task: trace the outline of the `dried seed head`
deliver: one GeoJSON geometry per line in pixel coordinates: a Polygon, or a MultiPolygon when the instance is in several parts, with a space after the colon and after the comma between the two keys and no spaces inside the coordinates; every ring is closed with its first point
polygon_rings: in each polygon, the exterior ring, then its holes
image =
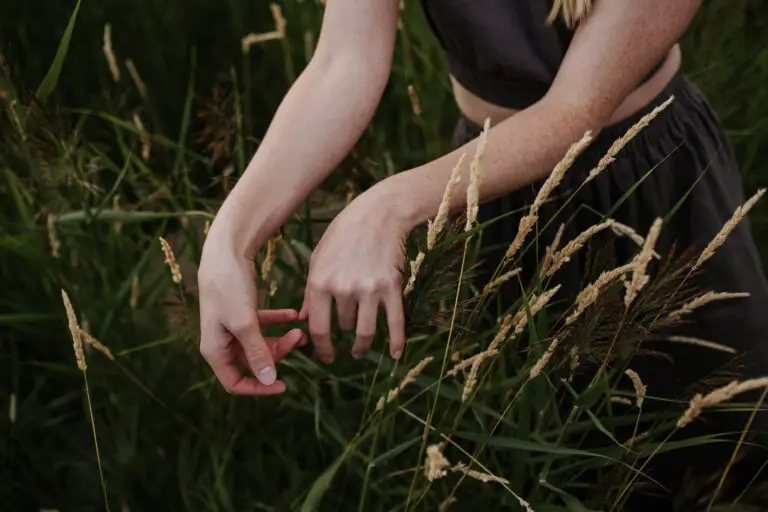
{"type": "Polygon", "coordinates": [[[572,313],[566,319],[566,325],[570,325],[576,321],[583,313],[586,309],[596,302],[601,292],[615,280],[625,274],[634,270],[634,264],[628,264],[612,270],[603,272],[601,274],[595,282],[588,285],[578,294],[575,301],[576,307],[572,313]]]}
{"type": "MultiPolygon", "coordinates": [[[[611,228],[614,234],[618,236],[625,236],[629,238],[640,247],[643,247],[645,243],[645,239],[631,227],[621,223],[613,219],[610,219],[611,224],[611,228]]],[[[654,250],[653,256],[656,260],[660,259],[660,255],[654,250]]]]}
{"type": "MultiPolygon", "coordinates": [[[[445,375],[449,377],[454,377],[460,372],[471,366],[474,366],[477,360],[478,367],[484,360],[499,354],[499,350],[487,350],[463,360],[458,358],[454,361],[455,363],[454,367],[449,370],[445,375]]],[[[455,356],[460,356],[457,352],[455,356]]]]}
{"type": "Polygon", "coordinates": [[[79,325],[72,304],[65,290],[61,290],[62,297],[67,316],[69,328],[73,343],[73,348],[75,353],[77,365],[80,371],[84,372],[87,368],[83,346],[83,342],[79,325]]]}
{"type": "Polygon", "coordinates": [[[694,337],[684,336],[671,336],[666,339],[671,342],[678,343],[687,344],[733,354],[737,353],[736,349],[728,346],[694,337]]]}
{"type": "Polygon", "coordinates": [[[564,235],[565,224],[561,223],[555,236],[552,243],[546,248],[545,253],[544,259],[542,265],[542,275],[546,274],[548,270],[552,264],[554,256],[558,249],[562,239],[563,233],[564,235]]]}
{"type": "Polygon", "coordinates": [[[490,118],[486,118],[476,149],[476,153],[470,167],[470,181],[467,190],[467,215],[465,231],[471,230],[476,221],[479,210],[479,189],[481,185],[484,158],[490,126],[490,118]]]}
{"type": "Polygon", "coordinates": [[[653,257],[654,248],[658,240],[662,225],[662,219],[658,218],[653,224],[645,241],[643,248],[633,261],[634,267],[632,279],[629,283],[627,289],[625,296],[625,304],[628,308],[636,298],[641,290],[646,286],[650,279],[647,273],[647,267],[653,257]]]}
{"type": "Polygon", "coordinates": [[[741,298],[746,298],[750,297],[750,293],[738,293],[716,292],[710,291],[686,303],[679,309],[673,312],[669,315],[669,319],[674,320],[678,320],[684,316],[703,306],[716,301],[727,300],[741,298]]]}
{"type": "Polygon", "coordinates": [[[607,221],[600,224],[592,226],[578,235],[575,239],[570,242],[561,250],[556,252],[552,257],[552,263],[547,270],[544,276],[549,277],[559,270],[562,266],[570,260],[570,257],[583,247],[593,236],[611,226],[611,221],[607,221]]]}
{"type": "Polygon", "coordinates": [[[133,117],[133,122],[139,133],[139,137],[140,141],[142,158],[145,162],[149,160],[151,149],[151,140],[148,133],[145,128],[138,114],[134,112],[133,117]]]}
{"type": "Polygon", "coordinates": [[[694,396],[690,403],[688,408],[680,418],[677,423],[677,428],[682,428],[688,425],[700,415],[705,408],[712,407],[730,400],[735,396],[742,393],[763,388],[768,387],[768,377],[763,377],[740,382],[734,381],[727,385],[713,391],[706,395],[698,394],[694,396]]]}
{"type": "Polygon", "coordinates": [[[438,209],[437,214],[433,222],[428,222],[427,241],[427,250],[432,250],[436,244],[438,237],[442,232],[446,223],[450,211],[450,207],[454,188],[460,182],[461,176],[461,169],[467,153],[463,153],[460,157],[453,169],[449,180],[445,188],[443,197],[438,209]]]}
{"type": "Polygon", "coordinates": [[[424,370],[428,364],[434,360],[433,356],[428,356],[411,369],[397,388],[395,388],[389,391],[387,398],[381,397],[377,403],[376,411],[380,411],[386,403],[388,403],[397,398],[402,391],[404,389],[413,382],[424,370]]]}
{"type": "Polygon", "coordinates": [[[647,387],[643,383],[638,373],[631,369],[626,369],[625,374],[632,380],[635,391],[637,407],[641,409],[647,391],[647,387]]]}
{"type": "Polygon", "coordinates": [[[173,282],[177,285],[181,283],[182,279],[180,268],[176,260],[172,249],[168,242],[162,237],[159,238],[165,257],[165,263],[167,263],[170,269],[172,276],[173,282]]]}
{"type": "Polygon", "coordinates": [[[126,67],[138,91],[141,98],[146,98],[147,94],[147,90],[146,86],[139,73],[134,63],[131,59],[127,59],[125,62],[126,67]]]}
{"type": "Polygon", "coordinates": [[[504,283],[517,276],[522,272],[522,268],[517,268],[503,274],[497,278],[489,282],[484,288],[482,293],[486,294],[491,292],[504,283]]]}
{"type": "Polygon", "coordinates": [[[421,117],[422,111],[418,95],[413,85],[414,84],[410,84],[406,87],[408,92],[413,114],[418,117],[421,117]]]}
{"type": "Polygon", "coordinates": [[[539,209],[549,197],[556,187],[561,183],[566,172],[570,169],[577,158],[586,148],[592,142],[592,137],[591,132],[587,131],[581,139],[570,147],[561,161],[555,167],[539,190],[528,214],[521,218],[518,231],[513,241],[508,248],[505,256],[505,260],[510,260],[519,251],[526,237],[530,233],[538,218],[538,213],[539,209]]]}
{"type": "Polygon", "coordinates": [[[761,189],[743,205],[738,207],[729,221],[723,227],[720,231],[702,252],[692,270],[697,270],[705,262],[711,258],[719,247],[723,245],[730,234],[742,220],[746,217],[749,212],[765,193],[766,189],[761,189]]]}
{"type": "Polygon", "coordinates": [[[264,282],[268,282],[272,268],[276,259],[277,246],[281,238],[280,235],[268,239],[267,245],[266,254],[261,266],[261,277],[264,282]]]}
{"type": "Polygon", "coordinates": [[[503,478],[487,473],[485,473],[470,469],[463,463],[460,463],[452,468],[452,471],[460,472],[473,479],[486,483],[493,482],[508,485],[509,481],[503,478]]]}
{"type": "Polygon", "coordinates": [[[447,475],[447,470],[451,465],[447,458],[443,455],[444,443],[429,445],[426,452],[425,475],[430,483],[447,475]]]}
{"type": "Polygon", "coordinates": [[[115,358],[113,354],[109,348],[101,343],[92,336],[86,331],[84,329],[80,329],[80,333],[85,342],[99,352],[100,352],[108,358],[114,362],[115,358]]]}
{"type": "Polygon", "coordinates": [[[636,136],[646,127],[664,110],[675,100],[673,95],[667,100],[655,108],[648,114],[644,116],[636,123],[621,137],[614,142],[595,168],[591,170],[585,182],[585,184],[593,180],[600,174],[614,161],[617,154],[636,136]]]}
{"type": "Polygon", "coordinates": [[[111,30],[111,25],[107,23],[104,28],[104,39],[103,50],[106,60],[107,60],[112,77],[115,82],[120,82],[120,70],[112,47],[111,30]]]}
{"type": "Polygon", "coordinates": [[[61,242],[60,242],[56,228],[56,216],[50,213],[47,217],[47,227],[50,249],[51,247],[51,253],[53,257],[58,259],[60,255],[61,242]]]}
{"type": "Polygon", "coordinates": [[[530,372],[529,379],[534,379],[542,372],[544,368],[549,362],[552,356],[559,345],[560,341],[560,338],[555,338],[550,344],[546,351],[539,359],[532,368],[530,372]]]}
{"type": "MultiPolygon", "coordinates": [[[[553,288],[545,292],[540,297],[533,293],[528,301],[530,310],[530,317],[534,317],[543,310],[556,293],[561,289],[562,285],[558,285],[553,288]]],[[[513,325],[515,326],[513,336],[517,336],[522,333],[527,325],[528,319],[528,311],[524,308],[520,308],[513,318],[512,321],[513,325]]]]}
{"type": "Polygon", "coordinates": [[[419,273],[420,267],[424,260],[425,256],[424,252],[419,252],[416,258],[410,262],[410,267],[411,271],[409,279],[403,292],[403,296],[409,295],[415,288],[415,283],[419,273]]]}

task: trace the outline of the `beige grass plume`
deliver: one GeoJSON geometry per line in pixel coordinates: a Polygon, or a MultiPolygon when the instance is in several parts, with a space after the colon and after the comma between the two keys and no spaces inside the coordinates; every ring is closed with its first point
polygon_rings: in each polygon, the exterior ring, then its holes
{"type": "Polygon", "coordinates": [[[260,269],[261,277],[264,282],[269,282],[269,278],[277,256],[277,246],[282,236],[278,235],[270,238],[267,242],[266,254],[260,269]]]}
{"type": "Polygon", "coordinates": [[[46,221],[49,243],[51,249],[51,253],[54,258],[60,258],[60,253],[61,243],[58,237],[56,226],[56,216],[52,214],[49,214],[46,221]]]}
{"type": "MultiPolygon", "coordinates": [[[[557,292],[561,289],[562,285],[558,285],[540,295],[532,294],[529,299],[528,302],[530,310],[530,316],[534,317],[544,309],[557,292]]],[[[512,319],[512,323],[514,326],[514,331],[513,336],[517,336],[521,334],[527,325],[528,319],[528,312],[525,307],[521,307],[512,319]]]]}
{"type": "Polygon", "coordinates": [[[426,461],[424,470],[426,478],[430,483],[446,476],[451,464],[443,453],[444,445],[443,443],[428,445],[426,452],[426,461]]]}
{"type": "Polygon", "coordinates": [[[181,283],[182,279],[180,268],[177,262],[172,249],[169,243],[162,237],[160,237],[159,240],[161,244],[161,247],[165,256],[165,263],[167,263],[170,269],[173,281],[177,285],[181,283]]]}
{"type": "Polygon", "coordinates": [[[147,88],[132,59],[128,59],[125,61],[125,65],[142,99],[146,98],[147,94],[147,88]]]}
{"type": "Polygon", "coordinates": [[[384,405],[396,399],[402,391],[404,389],[413,382],[424,370],[428,364],[432,362],[434,358],[432,356],[428,356],[412,368],[406,375],[399,385],[399,386],[389,391],[385,401],[385,397],[381,397],[377,403],[376,407],[376,411],[383,409],[384,405]]]}
{"type": "Polygon", "coordinates": [[[140,297],[140,282],[138,274],[135,274],[132,280],[131,287],[131,293],[130,297],[129,304],[132,310],[136,310],[138,306],[140,297]]]}
{"type": "Polygon", "coordinates": [[[111,28],[111,24],[106,23],[104,27],[104,33],[103,37],[104,41],[103,46],[103,52],[107,61],[112,77],[115,82],[120,82],[120,70],[112,47],[111,28]]]}
{"type": "Polygon", "coordinates": [[[636,403],[638,408],[642,408],[643,403],[647,392],[647,386],[645,386],[641,378],[637,372],[631,369],[627,369],[624,373],[631,379],[635,392],[636,399],[636,403]]]}
{"type": "Polygon", "coordinates": [[[669,318],[672,320],[678,320],[684,316],[689,314],[699,308],[716,301],[728,300],[740,298],[746,298],[750,297],[750,293],[739,293],[717,292],[710,291],[699,296],[686,303],[677,310],[669,314],[669,318]]]}
{"type": "Polygon", "coordinates": [[[694,396],[690,403],[688,408],[680,418],[677,423],[677,428],[683,428],[692,422],[702,413],[704,409],[715,406],[730,400],[736,395],[750,391],[763,388],[768,387],[768,377],[763,377],[740,382],[734,381],[723,387],[717,389],[706,395],[698,394],[694,396]]]}
{"type": "Polygon", "coordinates": [[[709,244],[705,247],[692,270],[697,270],[704,263],[712,257],[717,249],[724,244],[727,238],[736,227],[747,215],[757,202],[762,198],[766,191],[766,188],[761,189],[745,203],[737,208],[731,218],[709,244]]]}
{"type": "Polygon", "coordinates": [[[570,260],[571,256],[581,249],[590,239],[598,233],[608,228],[612,225],[612,221],[607,221],[600,224],[594,225],[581,233],[573,240],[564,246],[562,250],[555,252],[552,257],[552,261],[545,273],[543,277],[550,277],[562,267],[566,263],[570,260]]]}
{"type": "MultiPolygon", "coordinates": [[[[610,219],[611,223],[611,228],[614,234],[618,236],[625,236],[631,240],[640,247],[643,247],[645,243],[645,238],[638,233],[631,227],[625,224],[619,222],[614,219],[610,219]]],[[[653,257],[658,260],[661,256],[654,250],[653,257]]]]}
{"type": "Polygon", "coordinates": [[[84,341],[94,349],[106,356],[110,360],[114,361],[115,357],[110,349],[105,345],[100,342],[86,331],[86,330],[80,328],[80,333],[84,341]]]}
{"type": "Polygon", "coordinates": [[[413,113],[416,117],[420,117],[422,114],[422,110],[418,95],[413,84],[408,84],[407,89],[413,113]]]}
{"type": "Polygon", "coordinates": [[[253,33],[247,35],[241,40],[242,50],[243,54],[248,54],[251,46],[253,45],[262,43],[267,41],[284,39],[286,34],[286,26],[287,24],[279,5],[271,2],[270,7],[275,24],[275,30],[269,32],[257,34],[253,33]]]}
{"type": "Polygon", "coordinates": [[[486,294],[489,293],[511,279],[518,276],[522,272],[522,268],[517,268],[510,271],[506,272],[500,276],[494,279],[484,286],[482,294],[486,294]]]}
{"type": "Polygon", "coordinates": [[[544,257],[542,265],[542,274],[546,274],[548,270],[553,262],[553,258],[555,254],[558,250],[564,234],[565,224],[561,223],[551,244],[546,248],[544,257]]]}
{"type": "Polygon", "coordinates": [[[64,289],[61,293],[68,320],[68,325],[73,343],[73,347],[76,358],[77,365],[80,371],[85,372],[87,368],[85,357],[81,332],[74,309],[68,295],[64,289]]]}
{"type": "Polygon", "coordinates": [[[647,267],[653,257],[655,246],[659,237],[662,225],[662,218],[657,218],[651,227],[645,241],[643,248],[633,261],[634,266],[632,280],[628,283],[625,298],[625,305],[629,307],[649,281],[650,278],[647,273],[647,267]]]}
{"type": "Polygon", "coordinates": [[[449,215],[453,191],[456,185],[460,182],[462,167],[466,157],[466,153],[463,153],[459,158],[451,173],[449,180],[445,187],[443,197],[434,221],[428,221],[427,240],[427,250],[431,250],[435,247],[438,237],[443,231],[449,215]]]}
{"type": "Polygon", "coordinates": [[[451,469],[453,471],[460,472],[473,479],[486,483],[498,483],[508,485],[509,481],[498,476],[470,469],[464,463],[459,463],[451,469]]]}
{"type": "Polygon", "coordinates": [[[487,143],[488,134],[490,127],[490,118],[487,118],[484,123],[483,130],[479,138],[476,149],[476,153],[470,167],[470,181],[467,190],[467,215],[465,231],[471,230],[476,221],[479,209],[479,189],[481,185],[484,159],[487,143]]]}
{"type": "Polygon", "coordinates": [[[592,169],[585,180],[585,184],[591,181],[604,171],[615,159],[616,155],[636,136],[645,128],[664,110],[675,100],[673,95],[667,100],[655,108],[649,113],[644,116],[636,123],[621,137],[615,141],[603,157],[598,163],[596,167],[592,169]]]}
{"type": "Polygon", "coordinates": [[[710,341],[694,337],[686,336],[670,336],[666,340],[674,343],[678,343],[692,345],[732,354],[736,354],[738,352],[734,348],[710,341]]]}
{"type": "Polygon", "coordinates": [[[539,190],[535,199],[527,215],[521,218],[517,234],[508,248],[505,257],[506,261],[510,260],[521,248],[525,239],[535,225],[538,218],[538,212],[541,206],[548,198],[557,186],[561,183],[566,172],[570,169],[577,158],[592,141],[592,137],[591,132],[587,131],[579,141],[571,145],[563,158],[555,167],[539,190]]]}
{"type": "Polygon", "coordinates": [[[543,370],[549,362],[552,356],[560,343],[560,338],[555,338],[550,344],[544,354],[540,357],[532,368],[530,372],[529,379],[533,379],[540,375],[543,370]]]}
{"type": "Polygon", "coordinates": [[[602,272],[595,282],[588,285],[579,292],[574,303],[576,306],[574,310],[566,319],[566,325],[570,325],[576,321],[583,313],[586,309],[596,302],[600,294],[606,287],[625,274],[634,271],[634,264],[628,264],[611,270],[602,272]]]}
{"type": "Polygon", "coordinates": [[[415,283],[421,266],[423,262],[425,257],[425,253],[419,252],[416,258],[410,262],[410,275],[403,292],[403,296],[409,295],[415,288],[415,283]]]}

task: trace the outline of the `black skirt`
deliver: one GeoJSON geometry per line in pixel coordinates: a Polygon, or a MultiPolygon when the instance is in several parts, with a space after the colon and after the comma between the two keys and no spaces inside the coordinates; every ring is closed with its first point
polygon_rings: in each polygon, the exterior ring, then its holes
{"type": "MultiPolygon", "coordinates": [[[[660,94],[646,108],[627,119],[604,129],[566,174],[563,182],[540,211],[537,249],[522,254],[523,282],[529,282],[540,262],[545,247],[551,243],[561,223],[566,223],[562,244],[608,217],[629,226],[644,236],[657,217],[666,219],[655,250],[664,258],[673,250],[703,249],[731,217],[735,209],[746,201],[736,159],[716,114],[701,92],[681,74],[677,74],[660,94]],[[623,136],[630,127],[673,94],[676,100],[621,151],[615,162],[568,201],[615,140],[623,136]]],[[[706,262],[693,283],[698,291],[749,292],[750,298],[716,302],[698,309],[670,334],[697,338],[732,347],[741,357],[737,378],[768,375],[768,286],[748,220],[744,219],[710,261],[706,262]]],[[[703,348],[660,340],[651,348],[664,352],[669,358],[653,358],[653,362],[631,363],[647,383],[649,395],[666,397],[681,392],[725,365],[734,356],[703,348]]],[[[482,234],[484,250],[480,273],[481,280],[488,280],[516,233],[543,180],[482,205],[479,217],[481,223],[506,215],[488,226],[482,234]]],[[[685,485],[684,471],[716,471],[725,467],[734,445],[726,445],[718,451],[710,446],[661,457],[652,474],[677,495],[685,485]]],[[[588,251],[580,251],[552,279],[562,286],[558,298],[568,305],[587,282],[588,251]]],[[[684,430],[696,435],[709,431],[741,431],[747,419],[742,415],[712,413],[684,430]]],[[[627,262],[639,251],[636,243],[625,237],[615,237],[610,248],[618,265],[627,262]]],[[[479,136],[481,128],[463,116],[455,129],[453,144],[458,147],[479,136]]],[[[510,282],[502,288],[498,298],[506,308],[519,297],[519,282],[510,282]]],[[[671,500],[645,502],[637,507],[656,506],[671,507],[671,500]]],[[[768,458],[767,451],[758,451],[758,464],[768,458]]]]}

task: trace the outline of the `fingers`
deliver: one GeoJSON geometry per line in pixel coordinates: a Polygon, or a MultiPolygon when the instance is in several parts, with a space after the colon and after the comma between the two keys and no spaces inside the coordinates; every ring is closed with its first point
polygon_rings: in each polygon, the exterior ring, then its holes
{"type": "Polygon", "coordinates": [[[277,374],[272,354],[270,349],[261,333],[257,311],[250,310],[233,316],[238,319],[224,326],[241,344],[247,360],[248,366],[259,381],[266,386],[272,385],[277,379],[277,374]]]}
{"type": "Polygon", "coordinates": [[[405,345],[405,325],[402,295],[399,293],[389,293],[386,298],[385,305],[390,341],[390,354],[394,359],[398,359],[402,356],[405,345]]]}
{"type": "Polygon", "coordinates": [[[308,293],[308,328],[317,354],[320,359],[327,363],[333,362],[334,357],[334,352],[331,340],[331,315],[332,299],[330,295],[322,291],[313,288],[309,288],[308,293]]]}
{"type": "Polygon", "coordinates": [[[374,296],[370,295],[360,300],[357,318],[356,336],[352,351],[352,356],[357,359],[361,358],[369,351],[372,344],[375,333],[379,302],[374,296]]]}
{"type": "Polygon", "coordinates": [[[271,326],[283,324],[299,320],[299,316],[298,312],[292,309],[282,309],[278,310],[258,310],[258,321],[261,326],[271,326]]]}
{"type": "Polygon", "coordinates": [[[263,396],[279,394],[285,392],[285,384],[280,381],[275,381],[270,385],[265,385],[256,379],[242,376],[235,364],[238,358],[234,348],[238,344],[219,324],[215,327],[209,323],[203,326],[201,349],[201,353],[208,363],[219,381],[226,391],[232,394],[240,395],[263,396]]]}
{"type": "MultiPolygon", "coordinates": [[[[265,340],[271,351],[273,359],[276,363],[288,356],[295,348],[306,345],[306,337],[301,329],[293,329],[281,337],[267,337],[265,340]]],[[[238,342],[234,345],[238,362],[245,367],[249,367],[248,360],[242,347],[238,342]]]]}
{"type": "Polygon", "coordinates": [[[358,306],[355,298],[350,296],[346,296],[342,297],[336,297],[336,301],[338,320],[340,328],[346,331],[354,330],[356,325],[356,318],[358,306]]]}

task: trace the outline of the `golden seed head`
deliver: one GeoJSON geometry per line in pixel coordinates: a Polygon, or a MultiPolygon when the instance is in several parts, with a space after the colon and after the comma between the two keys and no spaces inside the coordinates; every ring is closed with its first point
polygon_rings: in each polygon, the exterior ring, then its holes
{"type": "Polygon", "coordinates": [[[715,406],[730,400],[735,396],[742,393],[763,388],[768,387],[768,377],[763,377],[740,382],[734,381],[705,395],[700,394],[696,394],[690,402],[689,407],[679,419],[677,423],[677,428],[682,428],[686,426],[696,419],[703,411],[706,408],[715,406]]]}
{"type": "Polygon", "coordinates": [[[68,295],[65,290],[61,290],[62,297],[68,321],[68,325],[73,343],[73,347],[76,358],[77,365],[80,371],[84,372],[87,368],[85,357],[81,332],[74,309],[68,295]]]}
{"type": "Polygon", "coordinates": [[[479,190],[481,185],[482,179],[483,164],[487,142],[488,134],[490,127],[490,118],[487,118],[484,123],[483,130],[479,138],[474,159],[471,164],[470,169],[470,181],[467,190],[467,215],[465,231],[471,230],[476,221],[479,210],[479,190]]]}
{"type": "Polygon", "coordinates": [[[444,445],[441,443],[428,446],[426,453],[425,475],[430,483],[447,475],[447,470],[451,465],[450,463],[443,453],[444,445]]]}
{"type": "Polygon", "coordinates": [[[632,380],[635,392],[636,398],[637,407],[641,409],[647,390],[647,386],[644,385],[638,373],[631,369],[626,369],[625,374],[632,380]]]}
{"type": "Polygon", "coordinates": [[[159,238],[161,245],[162,249],[165,255],[165,261],[168,265],[170,269],[172,276],[173,282],[177,285],[181,283],[182,279],[180,268],[177,262],[172,249],[169,243],[162,237],[159,238]]]}
{"type": "Polygon", "coordinates": [[[650,229],[643,248],[633,261],[634,267],[632,279],[628,284],[627,290],[625,296],[625,305],[629,307],[649,281],[650,278],[647,273],[647,268],[653,256],[655,246],[659,237],[663,221],[661,218],[657,218],[650,229]]]}

